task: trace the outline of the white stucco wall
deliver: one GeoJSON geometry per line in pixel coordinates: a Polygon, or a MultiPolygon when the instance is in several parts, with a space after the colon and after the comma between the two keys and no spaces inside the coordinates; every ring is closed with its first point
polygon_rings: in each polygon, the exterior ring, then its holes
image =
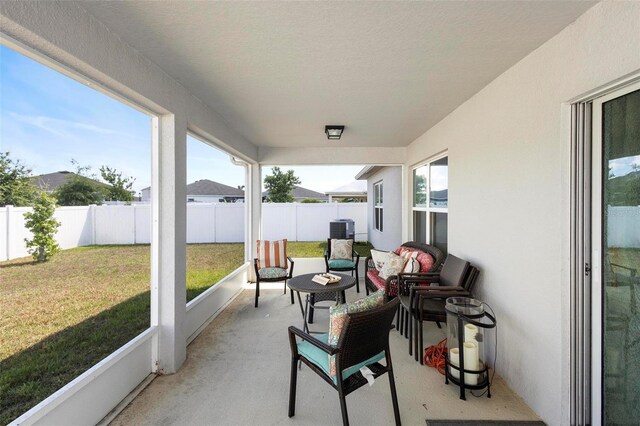
{"type": "Polygon", "coordinates": [[[367,179],[367,183],[368,199],[367,204],[368,230],[369,240],[374,247],[383,250],[393,250],[402,244],[402,224],[400,219],[402,216],[402,168],[399,166],[392,166],[382,168],[367,179]],[[381,232],[375,229],[374,206],[374,184],[383,181],[383,231],[381,232]]]}
{"type": "Polygon", "coordinates": [[[495,80],[409,146],[406,158],[425,159],[447,148],[449,156],[449,251],[478,264],[482,272],[477,288],[479,298],[490,303],[497,313],[499,338],[497,370],[507,381],[548,424],[569,424],[569,201],[569,155],[570,141],[568,101],[640,69],[640,3],[624,2],[607,2],[596,5],[572,24],[495,80]]]}

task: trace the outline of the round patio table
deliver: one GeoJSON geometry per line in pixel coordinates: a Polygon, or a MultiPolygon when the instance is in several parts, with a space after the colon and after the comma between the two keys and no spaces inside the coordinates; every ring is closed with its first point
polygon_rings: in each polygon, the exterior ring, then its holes
{"type": "MultiPolygon", "coordinates": [[[[310,304],[310,295],[321,294],[334,293],[338,294],[341,302],[344,303],[345,301],[344,291],[356,285],[356,279],[351,276],[343,274],[334,274],[342,278],[336,283],[324,285],[312,281],[313,277],[318,273],[311,273],[297,276],[292,278],[287,281],[287,285],[291,291],[296,291],[304,323],[304,331],[309,333],[307,320],[307,316],[310,304]],[[302,292],[307,293],[304,306],[300,294],[302,292]]],[[[314,309],[323,308],[329,308],[324,306],[313,306],[314,309]]]]}

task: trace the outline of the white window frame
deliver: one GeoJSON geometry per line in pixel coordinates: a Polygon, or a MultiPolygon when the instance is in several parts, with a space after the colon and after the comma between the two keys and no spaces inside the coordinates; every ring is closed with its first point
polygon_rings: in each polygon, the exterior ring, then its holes
{"type": "Polygon", "coordinates": [[[440,207],[430,207],[430,188],[431,166],[434,162],[448,157],[448,152],[444,152],[413,166],[411,170],[411,183],[410,202],[411,206],[410,229],[411,238],[415,238],[415,224],[414,219],[415,217],[414,212],[425,212],[426,216],[426,233],[425,240],[428,244],[432,244],[432,232],[431,213],[444,213],[448,215],[448,205],[446,208],[440,207]],[[415,206],[415,171],[426,166],[427,168],[426,179],[426,195],[425,206],[415,206]]]}
{"type": "Polygon", "coordinates": [[[384,189],[383,182],[382,180],[373,184],[373,188],[374,198],[374,229],[380,232],[383,232],[384,226],[384,208],[383,193],[384,189]]]}

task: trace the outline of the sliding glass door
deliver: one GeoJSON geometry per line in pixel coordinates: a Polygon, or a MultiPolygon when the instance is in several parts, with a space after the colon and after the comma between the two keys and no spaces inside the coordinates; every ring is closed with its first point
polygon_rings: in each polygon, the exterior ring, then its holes
{"type": "Polygon", "coordinates": [[[593,101],[592,257],[594,264],[592,283],[592,298],[593,326],[592,344],[593,364],[592,368],[593,382],[592,394],[594,420],[601,418],[604,424],[637,424],[640,416],[640,194],[640,84],[629,87],[593,101]]]}

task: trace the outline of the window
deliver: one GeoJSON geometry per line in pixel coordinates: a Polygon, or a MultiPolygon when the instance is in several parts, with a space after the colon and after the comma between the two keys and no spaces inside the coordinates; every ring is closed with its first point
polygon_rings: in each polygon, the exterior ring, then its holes
{"type": "Polygon", "coordinates": [[[374,219],[375,229],[381,232],[383,231],[383,182],[381,181],[374,184],[374,219]]]}
{"type": "Polygon", "coordinates": [[[413,239],[418,242],[432,244],[447,253],[448,198],[448,157],[444,156],[433,160],[417,167],[413,171],[413,204],[412,211],[413,239]]]}

